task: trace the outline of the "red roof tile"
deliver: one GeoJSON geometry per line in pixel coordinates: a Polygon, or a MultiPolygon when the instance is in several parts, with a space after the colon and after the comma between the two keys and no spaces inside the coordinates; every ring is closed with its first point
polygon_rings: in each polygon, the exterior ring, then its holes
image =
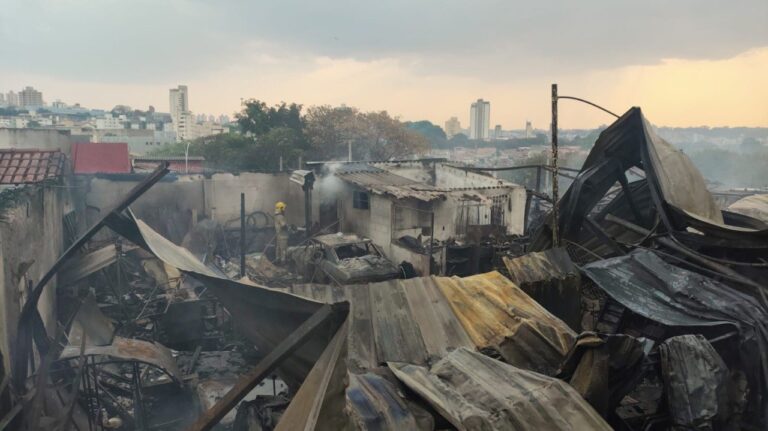
{"type": "Polygon", "coordinates": [[[131,166],[127,143],[74,143],[72,145],[73,173],[78,174],[109,173],[131,173],[131,166]]]}
{"type": "Polygon", "coordinates": [[[0,184],[10,185],[36,183],[45,180],[59,177],[62,173],[65,155],[59,150],[40,150],[18,149],[0,149],[0,184]]]}

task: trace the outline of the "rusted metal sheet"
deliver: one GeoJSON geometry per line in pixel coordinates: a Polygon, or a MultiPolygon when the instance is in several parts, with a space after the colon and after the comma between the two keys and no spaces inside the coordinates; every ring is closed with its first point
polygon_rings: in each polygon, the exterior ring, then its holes
{"type": "Polygon", "coordinates": [[[574,265],[565,249],[557,248],[547,250],[543,252],[534,252],[515,258],[504,257],[503,261],[510,275],[510,280],[522,289],[538,303],[565,322],[576,331],[580,330],[581,310],[580,303],[581,299],[580,282],[580,276],[578,268],[574,265]]]}
{"type": "Polygon", "coordinates": [[[423,335],[423,341],[430,359],[442,357],[450,351],[460,347],[473,347],[472,341],[459,321],[437,285],[442,278],[433,276],[404,280],[400,280],[413,317],[423,335]]]}
{"type": "MultiPolygon", "coordinates": [[[[165,371],[169,376],[178,382],[181,382],[183,377],[177,366],[176,362],[172,355],[170,350],[159,344],[136,339],[130,339],[119,337],[115,337],[110,345],[102,346],[87,346],[84,353],[86,356],[101,355],[131,361],[137,361],[153,365],[158,367],[165,371]]],[[[80,346],[73,346],[71,345],[64,348],[59,359],[70,359],[80,357],[80,346]]]]}
{"type": "Polygon", "coordinates": [[[553,375],[574,344],[575,333],[561,320],[550,313],[497,271],[465,278],[432,276],[405,280],[393,280],[360,286],[344,286],[343,293],[336,291],[342,288],[326,285],[296,285],[288,291],[319,301],[346,300],[351,303],[351,325],[349,339],[349,362],[352,370],[370,369],[383,362],[392,361],[424,364],[429,359],[437,359],[452,350],[460,347],[497,350],[509,363],[553,375]]]}
{"type": "Polygon", "coordinates": [[[430,368],[408,364],[390,362],[389,366],[399,380],[422,397],[455,427],[460,430],[610,430],[611,428],[603,419],[576,391],[563,381],[509,365],[472,351],[461,348],[450,353],[430,368]]]}
{"type": "Polygon", "coordinates": [[[438,286],[448,301],[458,319],[478,349],[494,349],[509,363],[522,368],[533,370],[550,375],[554,375],[575,341],[576,334],[561,320],[550,313],[509,280],[496,271],[464,278],[439,278],[438,286]]]}

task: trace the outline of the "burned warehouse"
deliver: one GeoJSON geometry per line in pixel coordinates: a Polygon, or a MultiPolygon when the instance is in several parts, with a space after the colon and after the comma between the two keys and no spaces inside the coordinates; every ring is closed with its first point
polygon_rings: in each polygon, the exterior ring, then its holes
{"type": "Polygon", "coordinates": [[[2,262],[0,430],[464,430],[760,430],[768,428],[768,223],[765,194],[751,196],[720,206],[689,156],[660,137],[639,108],[631,108],[601,133],[580,169],[559,169],[556,158],[530,168],[549,179],[533,188],[504,179],[493,169],[438,158],[299,162],[299,169],[268,172],[210,172],[197,157],[192,171],[178,159],[109,157],[85,157],[89,150],[0,150],[0,258],[2,262]]]}

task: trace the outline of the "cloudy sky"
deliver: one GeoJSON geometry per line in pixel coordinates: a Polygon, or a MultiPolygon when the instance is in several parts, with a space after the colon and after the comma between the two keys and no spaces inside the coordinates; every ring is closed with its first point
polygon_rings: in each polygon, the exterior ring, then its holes
{"type": "MultiPolygon", "coordinates": [[[[181,83],[189,85],[191,110],[201,113],[231,114],[239,108],[241,98],[258,98],[273,104],[282,100],[310,105],[343,103],[366,110],[385,110],[406,120],[428,119],[441,125],[449,116],[456,116],[467,126],[470,102],[480,97],[491,101],[491,125],[522,129],[526,119],[543,128],[549,123],[549,85],[558,82],[561,94],[585,97],[617,112],[640,105],[654,124],[675,126],[728,125],[768,126],[768,0],[647,0],[643,1],[593,0],[567,1],[447,0],[0,0],[0,91],[17,90],[28,84],[42,90],[48,103],[56,99],[104,109],[121,103],[144,109],[151,104],[159,110],[168,111],[168,88],[181,83]]],[[[612,121],[604,113],[563,100],[560,121],[564,127],[593,127],[612,121]]]]}

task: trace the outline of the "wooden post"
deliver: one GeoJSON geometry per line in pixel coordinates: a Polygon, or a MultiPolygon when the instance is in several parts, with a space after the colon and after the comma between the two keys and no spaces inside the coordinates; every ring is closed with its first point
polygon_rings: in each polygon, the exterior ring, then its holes
{"type": "Polygon", "coordinates": [[[553,169],[552,178],[552,194],[553,208],[552,213],[553,217],[552,226],[552,247],[559,247],[560,242],[559,231],[558,203],[559,199],[558,182],[559,178],[558,157],[558,91],[557,84],[552,84],[551,94],[552,114],[551,132],[552,138],[552,165],[553,169]]]}

